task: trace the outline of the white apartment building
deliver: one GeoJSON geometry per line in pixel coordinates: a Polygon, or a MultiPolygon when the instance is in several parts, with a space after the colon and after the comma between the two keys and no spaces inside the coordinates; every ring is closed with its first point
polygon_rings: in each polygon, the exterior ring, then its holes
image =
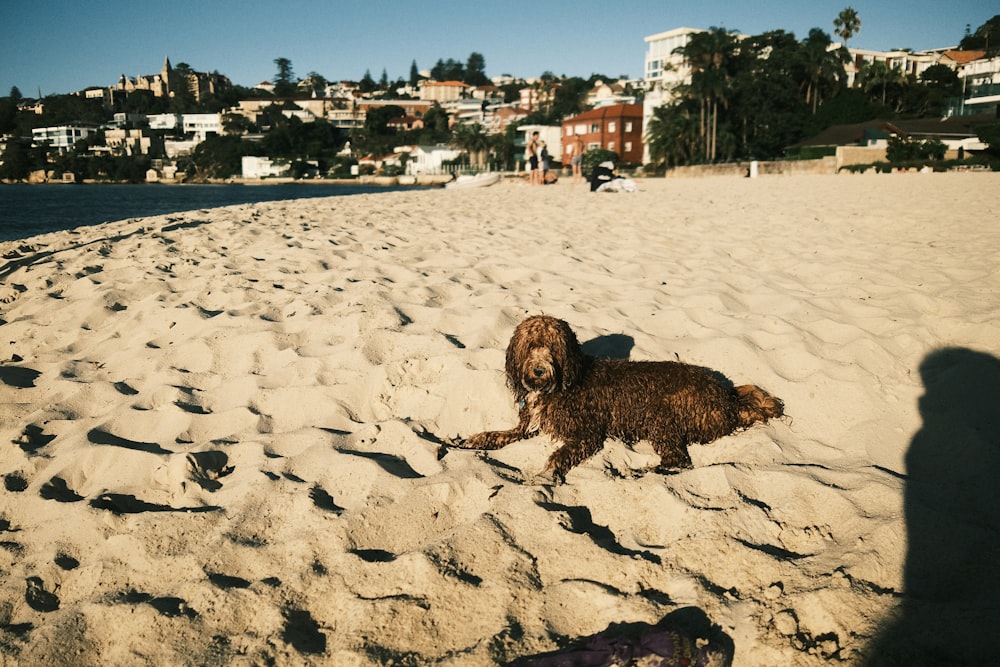
{"type": "MultiPolygon", "coordinates": [[[[644,74],[646,92],[643,104],[643,126],[647,127],[654,109],[671,101],[676,87],[681,84],[690,82],[691,72],[683,57],[674,52],[678,49],[687,45],[692,35],[705,31],[686,27],[681,27],[645,37],[647,48],[645,59],[644,74]]],[[[644,141],[643,162],[649,162],[650,158],[648,148],[644,141]]]]}
{"type": "MultiPolygon", "coordinates": [[[[885,51],[866,50],[847,47],[852,61],[845,66],[848,87],[853,86],[858,75],[864,66],[877,62],[885,63],[889,67],[914,76],[918,77],[929,67],[940,62],[940,53],[932,52],[914,52],[901,50],[885,51]]],[[[834,43],[831,48],[841,48],[841,43],[834,43]]]]}
{"type": "Polygon", "coordinates": [[[73,125],[65,125],[61,126],[36,128],[32,130],[33,146],[49,145],[47,146],[58,149],[60,153],[72,149],[76,142],[87,137],[96,131],[93,127],[73,125]]]}
{"type": "Polygon", "coordinates": [[[215,134],[219,135],[223,134],[221,114],[153,114],[148,116],[149,128],[153,130],[173,130],[185,134],[193,134],[197,141],[204,141],[208,134],[215,134]]]}
{"type": "Polygon", "coordinates": [[[260,179],[286,176],[290,170],[290,165],[283,162],[273,162],[269,157],[247,156],[242,156],[242,177],[246,179],[260,179]]]}

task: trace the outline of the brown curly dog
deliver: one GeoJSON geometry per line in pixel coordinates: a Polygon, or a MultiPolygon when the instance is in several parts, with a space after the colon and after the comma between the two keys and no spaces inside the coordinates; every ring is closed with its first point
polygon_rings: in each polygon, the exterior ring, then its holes
{"type": "Polygon", "coordinates": [[[531,316],[516,327],[506,352],[506,380],[519,405],[519,423],[511,430],[478,433],[458,445],[472,449],[497,449],[542,432],[561,444],[549,459],[546,468],[560,482],[569,470],[597,452],[609,436],[631,445],[641,440],[647,440],[661,457],[661,468],[688,468],[693,466],[686,447],[692,443],[707,443],[742,428],[783,415],[783,402],[755,385],[734,386],[723,377],[710,369],[671,361],[634,361],[596,358],[584,354],[573,331],[566,322],[549,316],[531,316]]]}

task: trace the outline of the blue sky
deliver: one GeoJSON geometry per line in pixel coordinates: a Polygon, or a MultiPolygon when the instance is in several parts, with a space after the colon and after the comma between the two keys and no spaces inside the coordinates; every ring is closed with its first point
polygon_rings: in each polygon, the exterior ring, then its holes
{"type": "Polygon", "coordinates": [[[917,50],[956,45],[969,24],[973,30],[1000,11],[1000,0],[759,0],[755,2],[646,0],[630,1],[419,0],[403,2],[384,0],[308,2],[296,0],[244,0],[240,2],[175,0],[164,3],[140,3],[133,0],[36,1],[0,0],[0,96],[16,85],[25,96],[65,93],[91,86],[112,86],[123,72],[129,76],[159,72],[166,55],[175,64],[183,61],[198,71],[219,71],[241,86],[273,78],[275,57],[289,58],[298,77],[314,71],[332,80],[361,78],[367,69],[378,80],[384,68],[391,79],[408,76],[412,60],[427,70],[439,59],[453,58],[464,63],[473,50],[484,55],[488,75],[510,74],[527,78],[548,72],[586,77],[593,74],[641,76],[647,36],[681,26],[697,28],[721,26],[750,35],[781,28],[803,39],[814,26],[832,34],[834,17],[849,4],[859,13],[863,28],[849,43],[860,48],[885,49],[907,47],[917,50]]]}

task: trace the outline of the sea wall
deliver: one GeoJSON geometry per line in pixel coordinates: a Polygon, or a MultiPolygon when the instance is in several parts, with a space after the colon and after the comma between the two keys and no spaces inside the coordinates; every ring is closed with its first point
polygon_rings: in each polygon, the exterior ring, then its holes
{"type": "MultiPolygon", "coordinates": [[[[758,175],[807,175],[832,174],[836,173],[838,166],[835,156],[828,156],[817,160],[777,161],[757,161],[758,175]]],[[[665,173],[666,178],[682,178],[716,176],[747,176],[750,171],[750,162],[737,162],[721,164],[699,165],[672,168],[665,173]]]]}

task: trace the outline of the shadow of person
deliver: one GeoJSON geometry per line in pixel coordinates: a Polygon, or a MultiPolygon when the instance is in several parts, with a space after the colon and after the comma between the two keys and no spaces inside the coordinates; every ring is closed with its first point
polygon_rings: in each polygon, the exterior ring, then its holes
{"type": "Polygon", "coordinates": [[[926,393],[918,400],[923,425],[915,435],[906,457],[907,479],[903,497],[908,542],[900,607],[891,621],[868,647],[866,664],[873,667],[887,665],[976,665],[997,664],[1000,647],[995,633],[1000,626],[1000,485],[996,482],[1000,467],[1000,360],[991,355],[963,348],[945,348],[929,354],[919,368],[926,393]]]}

